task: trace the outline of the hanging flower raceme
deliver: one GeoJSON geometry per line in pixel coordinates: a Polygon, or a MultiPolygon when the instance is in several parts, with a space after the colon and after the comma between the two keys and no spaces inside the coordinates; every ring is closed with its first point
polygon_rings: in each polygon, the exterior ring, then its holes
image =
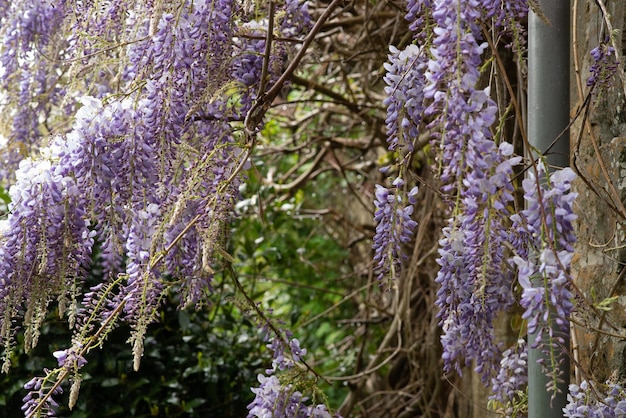
{"type": "MultiPolygon", "coordinates": [[[[269,56],[265,56],[266,43],[267,39],[268,22],[253,19],[239,26],[239,31],[233,54],[233,75],[235,80],[240,83],[240,111],[244,114],[250,109],[259,92],[253,87],[258,85],[262,75],[264,61],[267,61],[267,73],[264,80],[266,91],[280,76],[285,66],[288,62],[288,56],[291,49],[286,45],[284,40],[277,38],[275,33],[273,34],[270,52],[269,56]]],[[[280,33],[280,38],[286,39],[299,37],[311,27],[311,17],[308,11],[308,6],[306,2],[301,3],[297,0],[286,0],[284,4],[276,5],[275,15],[280,17],[273,31],[280,33]]]]}
{"type": "MultiPolygon", "coordinates": [[[[273,353],[273,361],[271,369],[266,370],[266,375],[258,374],[259,387],[251,389],[256,398],[248,405],[249,412],[246,418],[263,418],[267,417],[286,418],[296,417],[301,418],[331,418],[331,415],[324,404],[307,405],[308,398],[295,388],[295,384],[282,384],[275,373],[297,371],[297,364],[306,354],[306,349],[301,348],[298,340],[294,338],[288,340],[288,347],[284,341],[277,337],[272,337],[268,346],[273,353]]],[[[286,337],[290,337],[289,332],[286,337]]]]}
{"type": "Polygon", "coordinates": [[[22,400],[24,403],[21,409],[25,417],[30,417],[37,413],[44,416],[51,417],[56,416],[56,410],[59,406],[58,402],[52,397],[63,394],[63,389],[59,386],[52,388],[51,383],[46,381],[40,377],[35,377],[24,385],[24,389],[29,391],[27,395],[22,400]]]}
{"type": "Polygon", "coordinates": [[[532,334],[537,333],[535,344],[539,345],[547,332],[547,343],[552,345],[553,337],[560,341],[554,334],[559,328],[566,333],[568,326],[568,319],[573,309],[572,294],[570,290],[569,267],[573,256],[575,239],[573,221],[577,218],[573,211],[573,202],[577,194],[570,191],[571,185],[576,176],[572,169],[567,168],[548,174],[542,163],[538,163],[536,175],[531,171],[523,182],[524,196],[528,207],[512,217],[514,223],[513,230],[522,230],[527,238],[525,254],[513,257],[511,261],[518,267],[518,281],[523,290],[520,303],[525,310],[523,318],[528,320],[528,331],[532,334]]]}
{"type": "Polygon", "coordinates": [[[331,415],[324,404],[320,404],[309,406],[305,403],[309,400],[290,385],[282,385],[277,377],[273,375],[267,377],[259,373],[258,380],[260,384],[258,388],[252,388],[252,392],[256,395],[254,401],[248,406],[249,412],[247,418],[263,418],[267,417],[282,418],[331,418],[331,415]]]}
{"type": "MultiPolygon", "coordinates": [[[[401,51],[394,47],[390,46],[389,63],[383,64],[387,71],[384,80],[387,85],[384,90],[387,96],[383,103],[387,108],[386,118],[388,151],[396,153],[395,162],[401,173],[392,183],[392,189],[376,184],[375,199],[376,209],[374,219],[376,226],[376,232],[373,241],[375,271],[381,286],[391,287],[391,281],[399,278],[403,260],[407,258],[403,246],[410,242],[417,223],[411,217],[416,203],[417,185],[408,191],[402,176],[405,170],[406,162],[414,150],[414,143],[418,138],[422,120],[423,102],[422,90],[424,83],[423,71],[425,66],[425,56],[416,45],[410,45],[401,51]]],[[[381,169],[384,174],[391,171],[392,167],[388,166],[381,169]]]]}
{"type": "Polygon", "coordinates": [[[505,143],[498,145],[493,139],[490,129],[496,121],[497,106],[490,97],[489,88],[478,89],[479,69],[487,43],[481,42],[480,21],[491,12],[487,3],[475,1],[437,1],[421,3],[421,8],[430,5],[432,31],[434,35],[425,73],[424,97],[428,104],[424,112],[432,121],[428,126],[434,133],[433,145],[439,148],[439,168],[443,191],[449,194],[452,215],[443,231],[438,260],[441,267],[436,280],[440,287],[437,296],[440,322],[443,328],[442,338],[445,371],[455,369],[461,373],[461,367],[475,361],[477,369],[486,384],[495,374],[500,364],[500,351],[495,341],[493,325],[497,314],[511,306],[514,300],[511,288],[513,276],[504,266],[506,259],[507,224],[514,191],[512,183],[513,167],[521,161],[520,157],[513,156],[513,146],[505,143]]]}
{"type": "Polygon", "coordinates": [[[569,392],[567,396],[567,405],[563,409],[564,417],[572,418],[585,417],[619,418],[626,416],[626,390],[620,385],[613,382],[607,382],[605,386],[606,390],[606,396],[602,399],[600,395],[603,390],[584,380],[579,385],[573,384],[569,385],[569,392]]]}
{"type": "Polygon", "coordinates": [[[390,45],[389,63],[383,64],[387,71],[384,80],[387,85],[384,90],[387,96],[383,103],[387,107],[386,126],[387,124],[388,147],[389,151],[396,151],[403,154],[413,151],[415,141],[417,140],[422,119],[424,98],[423,91],[425,80],[423,75],[426,64],[426,55],[418,46],[411,44],[401,51],[390,45]]]}
{"type": "Polygon", "coordinates": [[[507,417],[514,416],[516,407],[523,406],[525,401],[524,397],[526,385],[528,380],[528,349],[525,339],[520,339],[514,347],[508,349],[503,352],[498,373],[492,380],[492,393],[489,398],[492,409],[504,413],[507,417]]]}
{"type": "Polygon", "coordinates": [[[79,183],[75,179],[72,166],[67,164],[63,157],[68,148],[75,145],[71,140],[66,143],[59,141],[47,150],[48,155],[37,161],[29,159],[23,160],[16,175],[17,182],[9,191],[12,201],[6,229],[0,237],[0,320],[5,356],[4,371],[8,368],[11,349],[13,345],[14,317],[17,311],[25,310],[24,321],[26,326],[25,341],[26,351],[35,346],[39,335],[39,328],[45,316],[48,303],[57,297],[62,314],[67,309],[73,311],[76,304],[76,286],[82,283],[85,269],[90,261],[94,234],[90,229],[90,223],[85,214],[87,202],[79,183]]]}
{"type": "Polygon", "coordinates": [[[427,38],[428,34],[427,28],[430,22],[429,22],[432,17],[431,12],[434,2],[431,0],[408,0],[406,8],[407,12],[405,18],[409,23],[409,28],[417,39],[423,39],[427,38]]]}
{"type": "MultiPolygon", "coordinates": [[[[523,185],[526,208],[520,212],[511,216],[510,242],[516,254],[509,259],[509,264],[517,269],[517,281],[521,290],[520,306],[525,310],[521,317],[526,320],[529,334],[535,334],[532,348],[541,347],[548,354],[543,364],[545,371],[551,378],[549,390],[559,378],[560,366],[552,353],[563,349],[564,334],[568,332],[568,319],[574,308],[570,288],[569,268],[573,254],[575,241],[573,222],[576,217],[573,213],[573,202],[577,195],[569,190],[576,174],[568,168],[548,174],[540,161],[535,168],[531,167],[523,185]]],[[[528,344],[521,340],[516,347],[504,351],[499,373],[492,381],[493,394],[490,399],[497,408],[505,410],[508,415],[520,404],[527,377],[528,344]]]]}
{"type": "Polygon", "coordinates": [[[419,191],[417,187],[412,188],[407,195],[408,202],[404,202],[403,197],[404,182],[400,177],[393,181],[394,189],[390,190],[380,185],[376,185],[376,210],[374,218],[376,225],[376,232],[373,241],[375,267],[381,286],[391,286],[391,280],[399,278],[402,262],[407,257],[402,246],[407,244],[411,239],[417,223],[411,217],[416,202],[415,197],[419,191]],[[383,281],[386,277],[390,281],[383,281]]]}
{"type": "Polygon", "coordinates": [[[86,97],[82,99],[83,107],[77,112],[74,130],[66,136],[77,145],[63,154],[67,165],[71,165],[74,175],[81,183],[82,190],[90,191],[91,197],[90,208],[98,222],[95,226],[102,249],[103,267],[107,273],[117,274],[122,267],[122,260],[129,229],[126,225],[130,223],[134,211],[141,210],[147,205],[156,203],[156,188],[159,183],[156,157],[158,157],[157,147],[152,137],[139,134],[138,122],[144,113],[142,107],[147,102],[141,101],[136,106],[131,99],[117,102],[104,106],[100,100],[86,97]]]}
{"type": "Polygon", "coordinates": [[[507,47],[511,47],[519,56],[525,50],[526,44],[526,30],[524,22],[526,23],[529,9],[529,2],[526,0],[494,0],[482,2],[485,8],[484,16],[486,21],[491,23],[495,31],[501,36],[508,36],[511,40],[507,47]]]}
{"type": "Polygon", "coordinates": [[[9,141],[4,147],[0,145],[0,184],[12,184],[14,180],[13,175],[18,167],[20,160],[36,151],[45,131],[41,127],[41,121],[52,117],[51,110],[59,103],[66,90],[57,85],[59,75],[54,72],[57,58],[63,51],[64,40],[59,38],[67,6],[66,1],[50,2],[38,0],[16,0],[3,7],[4,11],[1,15],[0,34],[2,41],[0,48],[0,84],[3,89],[3,96],[7,99],[3,105],[2,118],[8,128],[5,134],[9,141]]]}
{"type": "Polygon", "coordinates": [[[600,87],[606,87],[610,84],[612,79],[618,68],[618,63],[615,56],[615,49],[608,44],[609,39],[607,39],[592,50],[590,53],[593,60],[590,70],[590,75],[587,80],[587,86],[597,85],[600,87]]]}

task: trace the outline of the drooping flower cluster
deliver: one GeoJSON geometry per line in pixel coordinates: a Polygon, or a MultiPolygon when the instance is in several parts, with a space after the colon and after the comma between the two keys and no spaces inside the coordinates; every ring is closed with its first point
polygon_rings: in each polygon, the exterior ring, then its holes
{"type": "Polygon", "coordinates": [[[387,277],[391,280],[399,278],[402,261],[407,258],[402,246],[410,241],[417,223],[411,217],[416,202],[415,197],[418,192],[417,186],[412,188],[406,195],[407,203],[403,198],[404,179],[396,178],[393,183],[394,189],[390,190],[380,185],[376,185],[376,210],[374,218],[376,225],[376,233],[373,239],[374,259],[376,266],[377,277],[381,285],[391,286],[391,283],[382,281],[387,277]]]}
{"type": "MultiPolygon", "coordinates": [[[[549,354],[544,365],[554,384],[559,377],[560,363],[554,353],[563,349],[563,333],[568,331],[567,323],[573,307],[569,281],[569,268],[575,240],[572,223],[575,218],[572,205],[577,194],[570,192],[571,183],[576,175],[568,168],[554,172],[548,176],[541,162],[537,166],[537,176],[532,171],[523,182],[527,209],[511,216],[510,241],[516,254],[508,260],[511,266],[516,266],[518,283],[522,291],[519,303],[525,309],[522,318],[527,320],[528,334],[535,334],[534,347],[540,346],[549,354]]],[[[528,345],[521,339],[517,345],[503,352],[498,373],[491,381],[493,393],[490,399],[494,407],[509,416],[516,416],[523,407],[525,386],[527,378],[528,345]]]]}
{"type": "MultiPolygon", "coordinates": [[[[383,64],[387,71],[384,77],[386,98],[383,103],[387,109],[386,117],[388,150],[395,154],[395,164],[399,170],[399,174],[392,183],[392,189],[376,184],[375,199],[376,209],[374,219],[376,226],[376,233],[373,239],[375,270],[381,286],[391,287],[391,280],[399,278],[403,260],[407,258],[403,246],[410,242],[417,223],[411,217],[416,203],[417,185],[408,191],[402,178],[418,137],[422,123],[422,117],[425,56],[416,45],[410,45],[401,51],[390,45],[389,63],[383,64]],[[389,279],[386,283],[385,278],[389,279]]],[[[382,173],[390,172],[393,168],[389,166],[381,168],[382,173]]]]}
{"type": "Polygon", "coordinates": [[[518,266],[518,280],[523,290],[520,303],[525,310],[523,318],[528,320],[528,330],[530,334],[538,333],[534,344],[539,344],[544,332],[548,332],[551,340],[558,328],[567,331],[568,318],[573,309],[572,296],[570,289],[569,267],[574,251],[575,238],[573,224],[576,216],[573,212],[573,203],[577,193],[570,192],[571,184],[576,176],[572,169],[566,168],[552,173],[548,176],[541,162],[537,167],[537,175],[531,172],[523,182],[524,196],[527,203],[526,209],[513,216],[513,231],[521,229],[528,239],[523,253],[513,257],[512,261],[518,266]]]}
{"type": "Polygon", "coordinates": [[[387,85],[385,88],[386,98],[383,103],[387,107],[386,126],[387,124],[388,147],[389,151],[397,151],[403,154],[413,151],[414,146],[413,142],[418,138],[423,115],[423,101],[424,71],[426,60],[426,55],[418,46],[411,44],[401,51],[390,45],[389,63],[383,64],[387,71],[384,80],[387,85]]]}
{"type": "Polygon", "coordinates": [[[510,40],[506,47],[511,48],[519,60],[525,54],[527,33],[526,24],[529,8],[529,2],[525,0],[496,0],[494,1],[486,1],[482,2],[485,8],[485,16],[484,20],[491,23],[493,29],[500,36],[510,40]]]}
{"type": "Polygon", "coordinates": [[[590,54],[593,60],[590,70],[590,75],[587,80],[587,86],[596,85],[601,88],[610,85],[612,79],[618,68],[618,63],[615,56],[615,49],[608,44],[608,39],[591,50],[590,54]]]}
{"type": "Polygon", "coordinates": [[[541,162],[536,165],[536,173],[531,172],[523,182],[523,188],[525,193],[526,209],[511,217],[513,221],[512,231],[522,237],[523,245],[515,247],[518,253],[511,259],[511,263],[517,266],[519,284],[522,289],[520,304],[525,311],[521,317],[527,320],[529,334],[534,334],[533,348],[540,347],[546,354],[546,359],[543,365],[545,371],[551,378],[548,389],[556,390],[555,385],[559,381],[561,372],[560,362],[564,358],[554,354],[564,349],[564,343],[569,331],[569,317],[574,308],[569,272],[574,250],[575,238],[573,224],[576,216],[573,212],[573,202],[577,194],[570,191],[571,185],[576,176],[572,169],[567,168],[548,174],[541,162]]]}
{"type": "Polygon", "coordinates": [[[510,204],[513,199],[513,187],[511,183],[513,168],[522,159],[513,156],[513,147],[505,142],[498,146],[492,138],[490,128],[496,120],[497,106],[490,97],[490,90],[477,88],[481,57],[487,46],[481,39],[479,24],[483,16],[488,13],[486,4],[476,1],[462,2],[440,1],[433,4],[432,13],[434,37],[425,76],[427,81],[423,94],[430,102],[424,113],[434,119],[429,126],[436,131],[435,143],[440,149],[440,175],[443,191],[452,194],[452,215],[440,241],[440,270],[436,280],[441,286],[438,292],[437,304],[441,309],[439,315],[444,333],[442,337],[444,365],[447,372],[454,368],[460,372],[462,363],[468,365],[475,359],[477,369],[486,383],[493,376],[500,362],[500,354],[493,334],[493,323],[498,312],[507,309],[514,301],[511,287],[512,275],[503,267],[506,257],[504,253],[510,204]]]}
{"type": "Polygon", "coordinates": [[[0,122],[6,126],[6,134],[9,140],[5,147],[0,147],[0,184],[12,184],[14,180],[13,175],[19,164],[20,160],[36,151],[45,131],[41,129],[41,120],[49,120],[54,105],[58,105],[66,90],[57,84],[58,75],[54,70],[55,65],[54,60],[58,59],[65,43],[59,36],[62,32],[63,18],[67,10],[67,1],[52,2],[37,0],[19,0],[10,2],[0,17],[0,33],[2,40],[0,47],[0,84],[3,88],[3,96],[8,98],[0,122]]]}
{"type": "Polygon", "coordinates": [[[602,399],[598,397],[600,389],[585,380],[580,385],[572,384],[569,387],[569,392],[567,396],[568,403],[563,409],[564,417],[573,418],[584,418],[588,417],[609,418],[620,418],[626,416],[626,390],[618,384],[611,382],[606,382],[606,396],[602,399]]]}
{"type": "Polygon", "coordinates": [[[267,417],[278,418],[306,418],[310,417],[321,418],[331,418],[331,415],[324,404],[307,405],[308,398],[298,391],[295,384],[282,384],[275,373],[297,370],[297,364],[306,354],[306,349],[301,348],[298,340],[294,338],[288,341],[288,348],[280,338],[273,337],[267,346],[272,350],[273,354],[272,368],[265,371],[267,375],[258,374],[259,387],[251,389],[256,398],[248,405],[249,412],[247,418],[263,418],[267,417]]]}
{"type": "Polygon", "coordinates": [[[278,33],[281,38],[296,39],[311,27],[311,19],[306,2],[300,4],[299,0],[286,0],[284,4],[278,7],[274,14],[281,17],[272,34],[271,50],[269,57],[265,57],[264,53],[266,48],[268,25],[266,21],[250,20],[241,25],[241,32],[235,44],[234,61],[234,78],[243,86],[240,100],[242,112],[248,111],[259,92],[250,86],[258,84],[261,79],[264,62],[267,60],[267,72],[263,81],[266,90],[277,80],[288,60],[289,49],[282,40],[274,39],[278,33]]]}
{"type": "Polygon", "coordinates": [[[55,351],[53,355],[57,360],[59,367],[74,368],[81,368],[88,362],[78,351],[83,347],[79,344],[78,346],[67,349],[55,351]]]}
{"type": "Polygon", "coordinates": [[[52,417],[56,416],[55,410],[59,406],[58,402],[52,397],[63,393],[61,386],[51,387],[49,382],[40,377],[34,377],[24,385],[24,389],[29,391],[27,395],[22,399],[24,403],[21,409],[25,417],[29,417],[38,412],[42,415],[52,417]],[[49,393],[50,389],[53,392],[49,393]]]}
{"type": "Polygon", "coordinates": [[[305,403],[308,399],[290,385],[285,386],[281,384],[278,378],[275,375],[265,376],[259,373],[258,380],[260,384],[258,388],[252,388],[252,392],[256,395],[254,401],[248,406],[249,412],[247,416],[249,418],[331,418],[331,415],[323,404],[308,406],[305,403]]]}
{"type": "Polygon", "coordinates": [[[313,23],[308,7],[308,3],[297,0],[286,0],[283,8],[284,12],[284,16],[281,21],[279,26],[284,37],[296,37],[301,36],[307,32],[312,27],[313,23]]]}
{"type": "Polygon", "coordinates": [[[528,369],[528,358],[527,345],[525,339],[520,339],[515,346],[508,349],[503,352],[498,373],[491,382],[492,393],[489,398],[491,403],[495,402],[497,406],[493,408],[499,412],[504,413],[507,417],[514,416],[516,407],[524,402],[525,389],[528,379],[527,373],[528,369]]]}
{"type": "MultiPolygon", "coordinates": [[[[59,298],[61,312],[76,302],[76,293],[70,291],[82,282],[84,271],[90,261],[94,234],[90,229],[90,221],[85,218],[86,199],[68,166],[57,164],[56,160],[61,157],[60,147],[52,147],[48,156],[38,160],[27,159],[22,161],[16,175],[16,184],[10,189],[11,203],[6,229],[0,237],[0,320],[3,324],[1,337],[8,354],[13,344],[13,327],[9,326],[16,311],[25,304],[24,320],[26,325],[25,344],[27,350],[36,345],[39,334],[39,328],[45,316],[47,304],[55,297],[59,298]]],[[[8,365],[6,357],[3,367],[6,371],[8,365]]]]}
{"type": "Polygon", "coordinates": [[[71,384],[69,406],[71,409],[75,404],[77,399],[81,381],[79,371],[87,362],[82,353],[83,346],[79,343],[69,349],[55,351],[52,355],[56,358],[59,367],[52,370],[44,369],[45,377],[34,377],[24,385],[24,388],[30,392],[23,398],[22,410],[26,418],[37,416],[47,416],[51,417],[56,416],[56,409],[60,406],[53,397],[64,392],[61,385],[61,381],[56,378],[61,374],[71,375],[71,384]]]}
{"type": "Polygon", "coordinates": [[[415,38],[420,39],[426,39],[428,36],[428,28],[431,23],[432,16],[431,11],[434,2],[431,0],[408,0],[406,9],[407,11],[405,18],[409,23],[409,28],[413,33],[415,38]]]}

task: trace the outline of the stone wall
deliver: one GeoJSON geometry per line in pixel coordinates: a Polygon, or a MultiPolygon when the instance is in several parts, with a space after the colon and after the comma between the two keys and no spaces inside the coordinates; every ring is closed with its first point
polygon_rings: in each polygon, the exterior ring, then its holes
{"type": "MultiPolygon", "coordinates": [[[[624,382],[626,375],[624,360],[626,341],[615,336],[626,332],[626,288],[624,277],[626,262],[626,157],[626,113],[624,97],[625,86],[617,75],[612,86],[589,97],[586,81],[591,63],[590,51],[608,35],[607,22],[597,1],[572,1],[573,52],[572,57],[571,111],[574,122],[571,131],[572,165],[579,173],[580,177],[575,186],[579,196],[576,202],[578,243],[576,256],[573,265],[573,278],[582,295],[577,303],[593,306],[589,314],[576,316],[572,329],[572,345],[574,360],[582,366],[576,369],[572,382],[590,378],[602,382],[613,376],[624,382]],[[613,296],[617,299],[606,306],[606,310],[600,309],[602,301],[613,296]]],[[[620,1],[603,2],[611,27],[621,31],[615,36],[620,52],[623,47],[622,35],[624,26],[624,3],[620,1]]]]}

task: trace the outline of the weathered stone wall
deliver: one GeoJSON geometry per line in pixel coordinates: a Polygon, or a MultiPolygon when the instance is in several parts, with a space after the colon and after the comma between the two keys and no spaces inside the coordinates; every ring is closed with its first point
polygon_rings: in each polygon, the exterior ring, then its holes
{"type": "MultiPolygon", "coordinates": [[[[602,382],[613,376],[626,381],[626,368],[624,362],[626,341],[608,334],[624,334],[626,330],[626,289],[624,278],[626,262],[626,158],[626,115],[624,95],[625,87],[618,76],[611,87],[588,98],[589,88],[585,85],[591,62],[590,51],[608,35],[607,24],[601,10],[595,1],[572,1],[573,44],[571,97],[572,101],[572,118],[576,118],[571,130],[572,164],[579,172],[580,177],[575,186],[579,196],[576,202],[578,246],[573,266],[574,279],[583,296],[578,303],[594,305],[611,296],[618,296],[617,301],[609,306],[609,311],[591,310],[589,314],[577,316],[572,328],[572,345],[574,358],[582,367],[577,369],[575,379],[592,379],[602,382]],[[586,102],[589,107],[587,114],[585,107],[586,102]]],[[[605,1],[610,23],[614,29],[624,30],[624,1],[605,1]]],[[[619,50],[623,47],[621,30],[616,36],[619,50]]]]}

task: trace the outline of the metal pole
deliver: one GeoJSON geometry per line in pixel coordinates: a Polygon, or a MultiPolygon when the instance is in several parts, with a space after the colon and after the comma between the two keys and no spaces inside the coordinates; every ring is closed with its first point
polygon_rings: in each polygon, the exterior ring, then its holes
{"type": "MultiPolygon", "coordinates": [[[[529,15],[528,77],[528,130],[529,142],[540,153],[547,152],[547,163],[552,168],[569,166],[569,132],[567,131],[557,140],[560,134],[569,124],[570,14],[570,0],[539,0],[539,9],[543,17],[532,11],[529,15]]],[[[528,418],[559,418],[563,416],[562,409],[566,404],[570,370],[567,353],[560,353],[562,361],[562,382],[558,384],[559,394],[552,400],[552,394],[545,389],[548,380],[537,361],[543,359],[545,355],[540,348],[536,349],[529,348],[528,367],[528,418]]],[[[565,336],[565,348],[569,349],[569,332],[565,336]]],[[[531,150],[527,150],[527,155],[536,159],[537,155],[531,150]]],[[[535,335],[529,335],[529,347],[533,343],[535,335]]]]}

